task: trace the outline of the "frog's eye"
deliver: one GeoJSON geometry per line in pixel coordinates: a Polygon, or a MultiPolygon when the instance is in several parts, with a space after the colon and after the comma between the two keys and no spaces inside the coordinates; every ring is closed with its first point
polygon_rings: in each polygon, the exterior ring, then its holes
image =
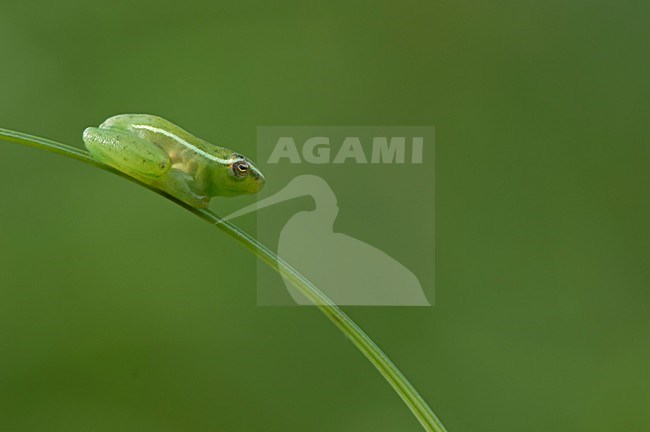
{"type": "Polygon", "coordinates": [[[234,163],[233,162],[232,168],[234,173],[238,176],[242,177],[247,175],[249,170],[249,165],[247,162],[243,161],[238,161],[234,163]]]}

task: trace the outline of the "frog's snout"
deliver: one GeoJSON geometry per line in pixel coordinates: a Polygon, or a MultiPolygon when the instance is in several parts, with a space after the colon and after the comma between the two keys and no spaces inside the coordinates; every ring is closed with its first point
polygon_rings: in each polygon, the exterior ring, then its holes
{"type": "Polygon", "coordinates": [[[259,192],[264,186],[266,181],[264,176],[259,170],[255,169],[251,170],[251,175],[255,181],[254,184],[255,184],[255,188],[254,192],[259,192]]]}

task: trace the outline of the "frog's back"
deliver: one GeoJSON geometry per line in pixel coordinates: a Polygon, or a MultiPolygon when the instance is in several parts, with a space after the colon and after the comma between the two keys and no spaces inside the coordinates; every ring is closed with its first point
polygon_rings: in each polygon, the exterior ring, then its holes
{"type": "Polygon", "coordinates": [[[145,114],[124,114],[108,118],[99,128],[113,128],[128,131],[140,137],[161,147],[174,160],[195,160],[225,157],[228,150],[222,148],[209,143],[195,136],[171,122],[161,117],[145,114]]]}

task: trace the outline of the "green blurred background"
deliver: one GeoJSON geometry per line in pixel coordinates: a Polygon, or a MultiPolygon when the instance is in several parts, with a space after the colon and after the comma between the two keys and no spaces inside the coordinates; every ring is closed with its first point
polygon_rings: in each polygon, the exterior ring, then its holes
{"type": "MultiPolygon", "coordinates": [[[[257,125],[435,125],[437,138],[436,185],[436,306],[431,308],[346,308],[416,384],[450,431],[597,431],[650,429],[649,191],[649,2],[534,2],[243,2],[65,1],[3,2],[0,17],[0,125],[79,146],[82,128],[121,112],[147,112],[169,117],[201,137],[215,137],[253,155],[257,125]]],[[[179,207],[125,180],[66,158],[7,143],[0,145],[0,431],[419,431],[419,426],[404,405],[355,348],[314,308],[257,308],[254,258],[227,238],[179,207]]]]}

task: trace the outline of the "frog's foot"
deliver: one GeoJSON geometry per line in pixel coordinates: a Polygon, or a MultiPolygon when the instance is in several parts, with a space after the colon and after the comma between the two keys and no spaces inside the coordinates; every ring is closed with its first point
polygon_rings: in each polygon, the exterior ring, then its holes
{"type": "Polygon", "coordinates": [[[194,207],[199,208],[205,209],[209,208],[210,198],[205,196],[192,195],[194,196],[182,196],[184,197],[178,196],[177,198],[186,203],[194,207]]]}

